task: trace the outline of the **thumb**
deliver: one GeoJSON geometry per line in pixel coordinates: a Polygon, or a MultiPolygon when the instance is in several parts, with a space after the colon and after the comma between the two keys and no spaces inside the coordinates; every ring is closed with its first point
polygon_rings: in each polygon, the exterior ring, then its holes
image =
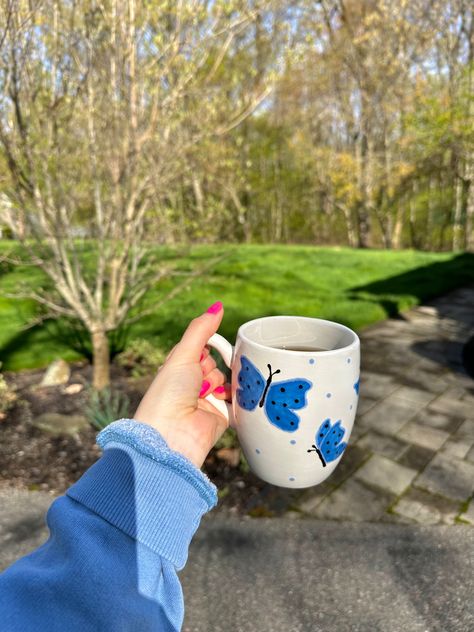
{"type": "Polygon", "coordinates": [[[205,313],[191,321],[183,335],[180,342],[176,346],[170,359],[172,361],[199,362],[202,351],[211,336],[216,333],[221,323],[224,313],[223,304],[218,301],[210,306],[205,313]]]}

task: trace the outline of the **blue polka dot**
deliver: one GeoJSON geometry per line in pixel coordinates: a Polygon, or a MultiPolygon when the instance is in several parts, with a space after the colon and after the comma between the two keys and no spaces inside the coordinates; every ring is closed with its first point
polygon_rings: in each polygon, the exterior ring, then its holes
{"type": "Polygon", "coordinates": [[[292,440],[289,442],[293,445],[296,444],[296,440],[292,439],[294,440],[292,440]]]}
{"type": "Polygon", "coordinates": [[[351,362],[351,358],[347,358],[347,363],[350,364],[351,362]]]}
{"type": "Polygon", "coordinates": [[[326,393],[326,397],[329,398],[331,398],[332,394],[331,396],[331,393],[326,393]]]}
{"type": "Polygon", "coordinates": [[[293,477],[289,477],[290,482],[291,481],[294,481],[296,479],[293,477]]]}
{"type": "Polygon", "coordinates": [[[260,452],[260,449],[257,448],[256,451],[257,454],[260,454],[261,450],[260,452]]]}
{"type": "Polygon", "coordinates": [[[353,406],[351,403],[350,408],[351,411],[353,407],[353,406]]]}
{"type": "Polygon", "coordinates": [[[316,359],[313,358],[309,359],[309,363],[312,364],[316,363],[315,362],[315,360],[316,359]]]}

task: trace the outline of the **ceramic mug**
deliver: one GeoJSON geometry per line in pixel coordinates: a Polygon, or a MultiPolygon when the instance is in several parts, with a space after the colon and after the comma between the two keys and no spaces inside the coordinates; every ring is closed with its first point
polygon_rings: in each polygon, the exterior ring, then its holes
{"type": "Polygon", "coordinates": [[[326,320],[294,316],[270,316],[246,322],[238,330],[235,347],[219,334],[213,335],[207,344],[219,352],[225,363],[232,370],[232,403],[228,404],[209,395],[211,402],[226,414],[232,427],[236,429],[241,447],[251,469],[258,477],[274,485],[291,488],[302,488],[316,485],[328,477],[336,467],[347,444],[353,425],[357,406],[359,389],[360,345],[358,336],[346,326],[326,320]]]}

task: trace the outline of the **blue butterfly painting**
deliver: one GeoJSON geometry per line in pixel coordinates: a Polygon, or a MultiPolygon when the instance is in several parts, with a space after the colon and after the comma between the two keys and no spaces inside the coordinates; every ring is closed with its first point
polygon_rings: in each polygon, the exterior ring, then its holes
{"type": "Polygon", "coordinates": [[[359,378],[356,383],[355,382],[353,386],[355,391],[357,395],[359,395],[360,379],[361,378],[359,378]]]}
{"type": "Polygon", "coordinates": [[[300,420],[299,416],[293,411],[303,409],[306,405],[306,394],[313,384],[309,381],[301,378],[276,382],[272,383],[273,376],[281,372],[279,368],[272,372],[271,364],[267,365],[269,372],[269,376],[266,380],[261,373],[247,357],[241,355],[241,369],[238,374],[238,383],[239,387],[236,392],[238,404],[245,410],[252,411],[258,406],[264,408],[266,415],[270,422],[281,430],[288,432],[297,431],[300,420]]]}
{"type": "Polygon", "coordinates": [[[306,450],[309,452],[315,451],[319,457],[323,466],[326,467],[327,463],[336,460],[343,452],[347,446],[347,442],[341,442],[345,432],[340,420],[332,424],[328,417],[321,425],[316,435],[316,445],[312,445],[312,449],[306,450]]]}

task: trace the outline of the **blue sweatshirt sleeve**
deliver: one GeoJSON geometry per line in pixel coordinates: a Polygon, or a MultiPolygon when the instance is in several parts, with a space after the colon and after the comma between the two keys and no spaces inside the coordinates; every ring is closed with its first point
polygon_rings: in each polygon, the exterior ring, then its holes
{"type": "Polygon", "coordinates": [[[216,490],[207,477],[183,456],[171,450],[158,432],[149,426],[130,420],[121,420],[110,425],[98,435],[97,440],[104,453],[64,495],[53,502],[47,514],[47,523],[50,533],[48,540],[32,553],[20,559],[0,575],[0,627],[3,632],[109,632],[172,632],[181,629],[184,613],[183,596],[177,573],[186,563],[189,544],[204,514],[216,504],[216,490]]]}

